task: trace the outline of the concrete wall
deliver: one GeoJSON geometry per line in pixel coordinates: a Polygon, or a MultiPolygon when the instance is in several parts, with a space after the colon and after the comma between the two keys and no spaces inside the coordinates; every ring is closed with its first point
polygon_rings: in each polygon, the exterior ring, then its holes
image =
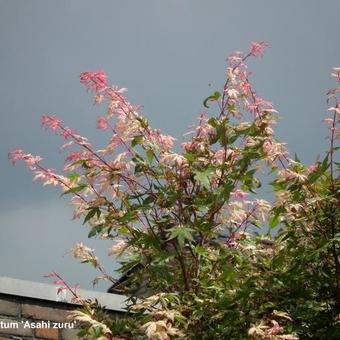
{"type": "MultiPolygon", "coordinates": [[[[72,323],[66,318],[69,311],[77,308],[77,305],[71,302],[71,296],[67,293],[63,295],[57,295],[55,286],[10,278],[0,277],[0,340],[17,339],[73,340],[78,339],[76,325],[72,323]]],[[[106,311],[114,317],[124,316],[125,296],[82,290],[77,292],[84,298],[96,298],[101,304],[106,306],[106,311]]]]}

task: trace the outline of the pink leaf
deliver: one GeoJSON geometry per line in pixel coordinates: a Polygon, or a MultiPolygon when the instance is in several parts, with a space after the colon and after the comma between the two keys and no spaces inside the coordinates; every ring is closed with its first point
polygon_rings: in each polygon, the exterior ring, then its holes
{"type": "Polygon", "coordinates": [[[58,279],[54,281],[53,280],[53,284],[59,285],[57,284],[63,284],[64,282],[64,280],[62,279],[58,279]]]}

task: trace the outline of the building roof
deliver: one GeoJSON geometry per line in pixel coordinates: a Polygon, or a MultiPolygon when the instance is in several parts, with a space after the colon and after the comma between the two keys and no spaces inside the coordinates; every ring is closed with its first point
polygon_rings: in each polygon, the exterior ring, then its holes
{"type": "MultiPolygon", "coordinates": [[[[14,296],[18,296],[49,301],[65,303],[77,305],[76,303],[72,302],[72,297],[71,293],[67,291],[57,294],[58,286],[42,283],[6,277],[0,277],[0,294],[5,294],[14,296]]],[[[114,311],[125,312],[126,305],[125,301],[128,298],[122,295],[112,294],[102,292],[79,289],[77,289],[77,293],[83,298],[92,300],[97,299],[100,304],[108,310],[114,311]]]]}

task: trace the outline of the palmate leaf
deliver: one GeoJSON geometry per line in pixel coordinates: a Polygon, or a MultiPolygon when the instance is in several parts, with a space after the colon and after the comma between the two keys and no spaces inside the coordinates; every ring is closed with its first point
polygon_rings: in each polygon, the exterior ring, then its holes
{"type": "Polygon", "coordinates": [[[189,242],[194,240],[192,235],[195,231],[191,228],[183,226],[179,226],[172,228],[170,231],[170,236],[168,240],[171,240],[177,238],[178,243],[181,249],[182,247],[183,249],[186,240],[189,241],[189,242]]]}
{"type": "Polygon", "coordinates": [[[80,177],[82,176],[78,173],[71,173],[66,176],[70,179],[70,180],[74,182],[75,181],[80,177]]]}
{"type": "Polygon", "coordinates": [[[213,171],[212,169],[208,169],[204,171],[195,171],[195,180],[201,184],[207,189],[208,189],[211,187],[210,180],[211,175],[212,177],[213,171]]]}

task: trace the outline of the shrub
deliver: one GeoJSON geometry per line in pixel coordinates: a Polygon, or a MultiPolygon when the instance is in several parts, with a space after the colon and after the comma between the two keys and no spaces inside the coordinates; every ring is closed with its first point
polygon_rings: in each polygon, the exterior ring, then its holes
{"type": "MultiPolygon", "coordinates": [[[[174,152],[174,138],[150,127],[148,120],[124,96],[125,89],[108,85],[107,75],[103,71],[81,73],[80,80],[94,95],[96,104],[107,102],[107,114],[97,118],[97,128],[111,132],[111,138],[103,149],[96,151],[86,138],[76,133],[55,116],[42,116],[42,125],[67,140],[62,148],[76,148],[67,155],[63,176],[41,165],[42,159],[18,149],[10,153],[12,163],[22,159],[34,173],[36,180],[61,187],[62,193],[71,195],[75,217],[82,217],[90,227],[89,237],[97,236],[114,241],[110,253],[120,258],[120,273],[129,273],[124,283],[116,287],[129,297],[129,317],[111,321],[99,305],[81,300],[84,308],[73,312],[71,317],[83,323],[82,337],[87,338],[137,338],[162,339],[179,338],[202,339],[285,339],[312,338],[335,339],[339,331],[339,308],[340,304],[339,263],[340,217],[338,164],[335,153],[338,149],[340,105],[336,96],[340,87],[328,91],[327,100],[332,117],[324,119],[330,127],[330,146],[324,158],[309,166],[303,165],[298,158],[291,159],[284,144],[277,141],[273,129],[278,115],[272,104],[258,96],[249,80],[250,73],[246,64],[251,57],[261,58],[268,44],[253,42],[247,55],[237,51],[227,59],[226,80],[222,91],[216,91],[203,101],[207,111],[200,114],[180,152],[174,152]],[[271,174],[276,198],[272,204],[259,198],[256,190],[261,186],[259,171],[271,174]]],[[[74,256],[100,270],[102,278],[117,283],[100,264],[92,249],[78,243],[73,250],[74,256]]],[[[340,68],[334,68],[333,75],[340,82],[340,68]]],[[[65,284],[61,289],[70,289],[80,299],[74,289],[65,284]]],[[[57,273],[57,283],[65,282],[57,273]]]]}

